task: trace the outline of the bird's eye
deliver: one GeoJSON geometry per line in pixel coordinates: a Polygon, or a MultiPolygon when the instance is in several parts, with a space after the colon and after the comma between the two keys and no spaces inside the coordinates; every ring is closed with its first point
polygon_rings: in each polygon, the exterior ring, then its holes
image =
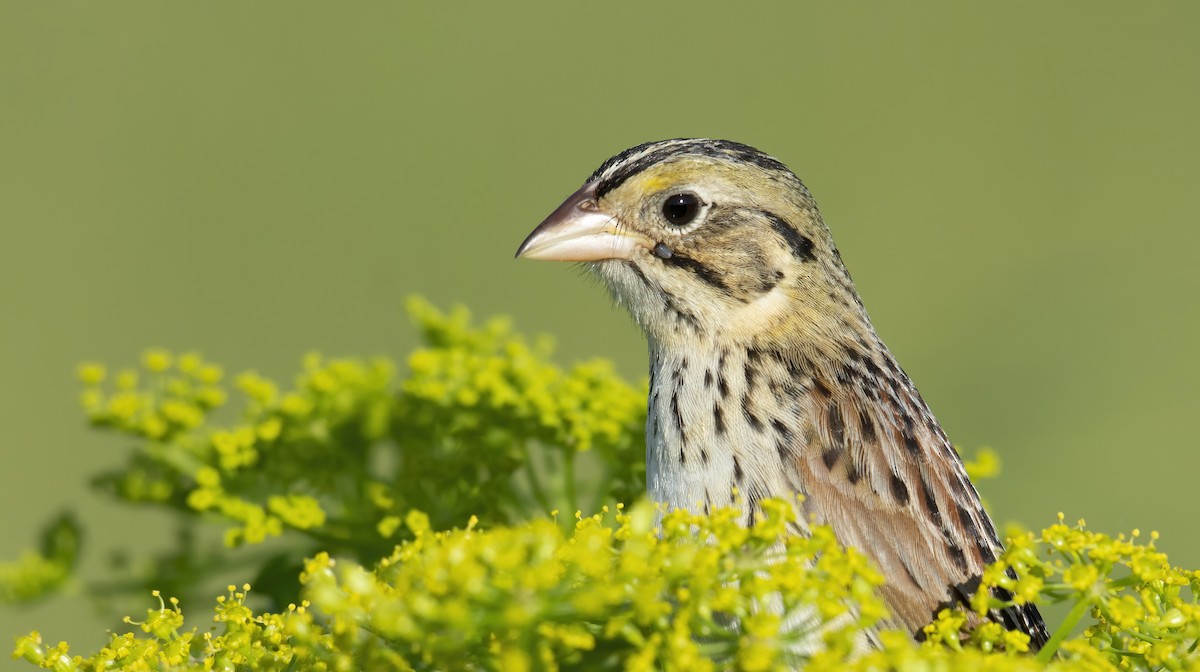
{"type": "Polygon", "coordinates": [[[702,203],[697,195],[690,193],[681,193],[669,196],[663,204],[663,214],[668,223],[675,226],[685,226],[694,220],[700,211],[702,203]]]}

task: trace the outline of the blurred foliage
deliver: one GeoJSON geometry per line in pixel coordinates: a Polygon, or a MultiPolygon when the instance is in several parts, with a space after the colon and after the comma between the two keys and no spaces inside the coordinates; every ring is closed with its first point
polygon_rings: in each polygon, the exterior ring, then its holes
{"type": "MultiPolygon", "coordinates": [[[[530,344],[500,317],[474,328],[464,308],[445,314],[414,298],[408,307],[427,344],[408,356],[409,375],[398,379],[392,360],[329,359],[310,353],[290,389],[249,370],[233,378],[241,408],[227,410],[232,392],[222,368],[193,353],[175,354],[155,348],[144,353],[140,368],[109,372],[103,364],[81,364],[82,404],[93,427],[132,437],[139,442],[127,464],[95,479],[94,485],[126,502],[170,509],[180,513],[180,542],[173,551],[150,565],[151,573],[136,580],[116,582],[112,589],[161,590],[191,602],[207,576],[219,574],[226,560],[197,546],[198,522],[220,520],[228,548],[253,545],[278,537],[255,580],[258,594],[268,593],[277,607],[297,600],[299,561],[320,551],[370,564],[389,553],[398,541],[408,538],[401,516],[414,509],[428,512],[436,529],[445,529],[475,516],[487,526],[520,521],[537,511],[595,509],[601,501],[633,501],[644,483],[643,434],[646,392],[621,381],[608,361],[594,360],[564,370],[550,363],[551,339],[543,337],[530,344]]],[[[0,575],[0,594],[27,600],[61,585],[74,554],[46,547],[0,575]]]]}
{"type": "MultiPolygon", "coordinates": [[[[233,378],[243,408],[232,413],[223,370],[197,355],[148,350],[139,368],[110,373],[98,363],[81,365],[82,403],[93,426],[137,438],[139,446],[127,465],[97,478],[95,484],[123,501],[177,511],[180,546],[145,574],[92,591],[155,594],[160,603],[95,655],[72,656],[66,643],[48,647],[36,631],[18,640],[13,656],[52,670],[257,669],[593,669],[766,670],[805,665],[812,669],[1200,669],[1200,572],[1172,568],[1166,556],[1134,534],[1115,538],[1063,523],[1011,536],[1004,556],[988,570],[972,604],[941,612],[919,645],[906,633],[887,629],[887,611],[874,590],[882,579],[854,549],[840,549],[830,529],[817,526],[809,539],[786,534],[795,509],[788,501],[766,500],[758,523],[746,530],[732,508],[702,516],[680,511],[659,515],[651,504],[604,504],[636,500],[645,479],[642,446],[646,391],[624,383],[604,360],[562,369],[548,362],[552,347],[545,337],[528,342],[500,318],[473,327],[464,308],[446,314],[415,298],[408,307],[427,343],[409,356],[407,376],[397,378],[392,361],[330,360],[311,354],[290,390],[249,371],[233,378]],[[1071,605],[1042,652],[1029,656],[1028,638],[972,615],[1023,602],[1071,605]],[[250,583],[217,599],[214,628],[186,627],[180,603],[196,604],[207,581],[261,544],[271,552],[248,558],[260,607],[249,606],[250,583]],[[220,522],[226,549],[213,549],[195,540],[201,521],[220,522]],[[1013,602],[996,599],[995,587],[1003,587],[1013,602]]],[[[80,531],[68,515],[49,523],[40,550],[0,569],[0,597],[9,602],[38,599],[65,584],[78,554],[80,531]]],[[[998,457],[985,449],[970,465],[976,478],[998,473],[998,457]]]]}
{"type": "Polygon", "coordinates": [[[65,513],[52,520],[44,526],[41,542],[37,550],[27,550],[17,561],[0,563],[0,604],[22,603],[35,600],[62,587],[70,576],[78,558],[81,533],[78,523],[72,514],[65,513]]]}

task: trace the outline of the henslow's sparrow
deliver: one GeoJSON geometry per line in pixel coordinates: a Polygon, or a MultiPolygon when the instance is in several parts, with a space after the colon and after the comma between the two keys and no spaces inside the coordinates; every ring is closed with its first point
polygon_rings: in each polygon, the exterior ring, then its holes
{"type": "MultiPolygon", "coordinates": [[[[676,139],[638,145],[608,160],[522,243],[517,257],[587,262],[630,312],[649,340],[651,378],[647,429],[648,496],[671,507],[741,506],[746,524],[753,523],[762,498],[802,496],[792,533],[805,536],[810,521],[830,526],[843,544],[858,548],[875,562],[887,579],[882,591],[896,622],[917,633],[946,605],[972,597],[984,568],[1003,548],[957,453],[918,392],[877,335],[809,191],[785,165],[758,150],[734,142],[703,139],[676,139]]],[[[1023,605],[1000,609],[991,616],[1009,628],[1028,632],[1035,650],[1047,640],[1046,628],[1035,606],[1023,605]]]]}

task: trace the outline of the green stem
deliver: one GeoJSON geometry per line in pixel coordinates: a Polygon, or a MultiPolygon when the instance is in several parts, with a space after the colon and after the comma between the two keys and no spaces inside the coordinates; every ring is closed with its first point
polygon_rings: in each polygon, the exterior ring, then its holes
{"type": "Polygon", "coordinates": [[[1063,621],[1037,655],[1037,660],[1041,663],[1046,664],[1050,662],[1060,645],[1071,633],[1079,622],[1092,606],[1090,601],[1086,599],[1081,599],[1072,608],[1063,621]]]}
{"type": "Polygon", "coordinates": [[[1145,654],[1110,646],[1103,649],[1104,653],[1110,653],[1122,657],[1143,659],[1145,658],[1145,654]]]}
{"type": "Polygon", "coordinates": [[[591,506],[593,511],[599,511],[603,505],[608,503],[611,497],[610,491],[613,479],[612,469],[609,462],[606,458],[602,463],[599,484],[596,490],[591,506]]]}
{"type": "Polygon", "coordinates": [[[1152,636],[1132,630],[1127,630],[1126,633],[1132,637],[1151,644],[1157,644],[1163,642],[1163,639],[1152,636]]]}
{"type": "Polygon", "coordinates": [[[525,460],[524,466],[526,470],[531,492],[544,513],[548,513],[553,508],[550,503],[537,472],[537,468],[534,464],[533,456],[531,451],[529,442],[525,440],[522,444],[525,460]]]}
{"type": "MultiPolygon", "coordinates": [[[[260,553],[252,553],[227,555],[219,561],[203,562],[197,564],[194,568],[199,576],[210,575],[230,569],[239,569],[243,567],[252,567],[259,568],[273,555],[275,551],[264,551],[260,553]]],[[[147,590],[146,580],[139,578],[104,581],[85,582],[85,589],[89,595],[105,597],[141,592],[147,590]]]]}
{"type": "Polygon", "coordinates": [[[570,447],[564,449],[564,492],[569,510],[567,512],[568,516],[572,516],[575,512],[579,510],[576,492],[575,473],[575,469],[576,451],[570,447]]]}

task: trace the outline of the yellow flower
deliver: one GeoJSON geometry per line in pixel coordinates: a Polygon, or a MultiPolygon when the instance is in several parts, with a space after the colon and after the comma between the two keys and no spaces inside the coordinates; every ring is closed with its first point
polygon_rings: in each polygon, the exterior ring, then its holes
{"type": "Polygon", "coordinates": [[[170,352],[166,350],[158,348],[153,348],[145,351],[142,356],[142,361],[143,367],[152,372],[159,373],[163,372],[170,368],[172,364],[172,356],[170,352]]]}
{"type": "Polygon", "coordinates": [[[96,363],[82,363],[77,368],[77,374],[80,381],[88,385],[96,385],[104,381],[107,371],[104,365],[96,363]]]}

